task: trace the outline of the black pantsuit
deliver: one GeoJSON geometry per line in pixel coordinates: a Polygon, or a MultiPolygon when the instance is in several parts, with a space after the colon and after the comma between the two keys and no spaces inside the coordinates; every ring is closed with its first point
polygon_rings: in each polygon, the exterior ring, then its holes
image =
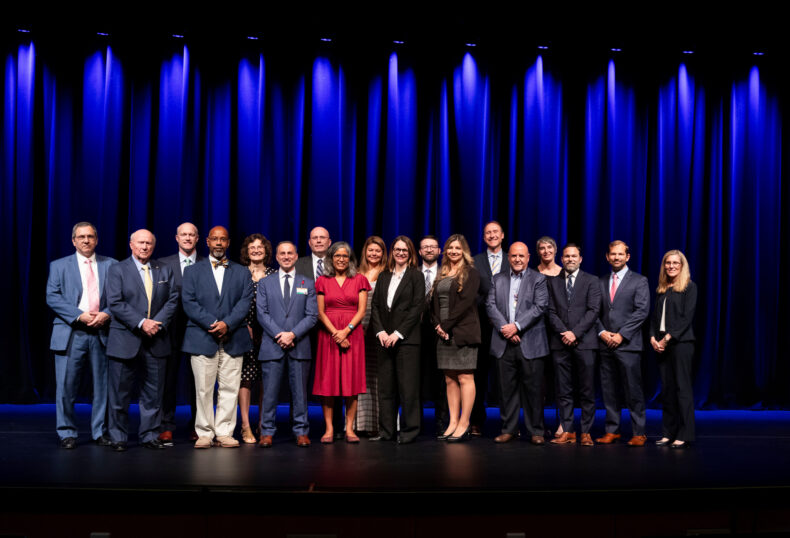
{"type": "Polygon", "coordinates": [[[659,356],[659,367],[662,383],[662,399],[663,403],[662,436],[671,439],[677,439],[685,441],[695,441],[695,429],[694,404],[692,382],[692,372],[694,348],[694,342],[679,342],[674,345],[669,345],[664,353],[659,356]]]}

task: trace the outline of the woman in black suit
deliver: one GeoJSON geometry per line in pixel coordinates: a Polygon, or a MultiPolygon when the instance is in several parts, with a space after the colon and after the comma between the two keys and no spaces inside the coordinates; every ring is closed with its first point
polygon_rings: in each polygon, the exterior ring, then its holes
{"type": "Polygon", "coordinates": [[[655,308],[650,325],[650,341],[653,348],[659,355],[659,366],[662,382],[663,421],[662,438],[655,443],[659,446],[670,446],[674,448],[686,448],[695,438],[694,402],[692,388],[692,368],[695,338],[692,325],[697,299],[697,287],[691,280],[687,259],[680,250],[670,250],[664,255],[660,271],[655,308]]]}
{"type": "Polygon", "coordinates": [[[402,409],[398,442],[404,444],[414,442],[419,432],[421,408],[419,396],[420,364],[419,360],[420,330],[420,319],[425,297],[425,283],[421,272],[417,267],[416,251],[411,240],[405,236],[398,236],[391,245],[387,270],[379,275],[371,306],[371,327],[377,339],[379,418],[379,435],[371,438],[372,441],[396,439],[398,409],[399,403],[402,409]]]}
{"type": "Polygon", "coordinates": [[[469,423],[476,392],[474,379],[477,357],[477,347],[481,341],[481,336],[476,299],[480,282],[480,276],[474,265],[468,244],[463,235],[455,234],[446,241],[440,270],[434,282],[431,308],[432,322],[438,335],[437,350],[437,365],[445,374],[449,415],[449,426],[437,439],[455,442],[466,440],[469,435],[469,423]]]}

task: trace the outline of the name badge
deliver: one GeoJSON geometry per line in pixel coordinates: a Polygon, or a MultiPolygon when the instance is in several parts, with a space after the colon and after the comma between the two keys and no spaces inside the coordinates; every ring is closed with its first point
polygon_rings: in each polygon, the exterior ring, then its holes
{"type": "Polygon", "coordinates": [[[308,293],[308,289],[306,288],[297,288],[296,291],[297,294],[303,295],[307,295],[308,293]]]}

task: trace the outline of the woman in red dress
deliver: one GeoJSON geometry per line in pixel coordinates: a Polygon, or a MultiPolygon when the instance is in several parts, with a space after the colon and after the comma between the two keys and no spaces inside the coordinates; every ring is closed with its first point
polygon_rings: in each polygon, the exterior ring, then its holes
{"type": "Polygon", "coordinates": [[[372,288],[364,275],[357,273],[356,259],[350,246],[344,242],[336,242],[330,247],[326,256],[328,262],[323,276],[319,277],[315,284],[318,306],[318,316],[322,326],[318,336],[315,376],[313,393],[322,397],[322,407],[327,429],[320,441],[325,444],[332,443],[334,438],[333,421],[333,406],[335,396],[343,396],[346,400],[346,442],[355,443],[360,441],[353,429],[357,406],[357,395],[366,391],[364,334],[358,327],[366,312],[368,291],[372,288]]]}

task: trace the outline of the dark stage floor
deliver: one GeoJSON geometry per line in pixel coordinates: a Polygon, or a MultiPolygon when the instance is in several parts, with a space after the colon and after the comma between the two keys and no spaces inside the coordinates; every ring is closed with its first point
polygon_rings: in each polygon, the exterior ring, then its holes
{"type": "MultiPolygon", "coordinates": [[[[492,439],[498,428],[498,410],[490,409],[486,437],[448,446],[424,435],[415,444],[373,443],[321,445],[317,442],[322,430],[320,408],[311,408],[313,447],[297,448],[287,433],[276,436],[274,447],[265,451],[254,446],[198,451],[177,435],[175,447],[164,451],[149,451],[132,443],[128,452],[118,453],[88,443],[89,405],[78,406],[82,439],[76,451],[57,449],[53,405],[0,406],[0,488],[3,498],[0,532],[23,532],[29,536],[47,535],[43,526],[72,517],[82,522],[102,521],[114,513],[112,522],[127,521],[124,527],[114,527],[112,536],[140,535],[129,530],[146,518],[184,518],[192,536],[221,535],[223,522],[265,518],[277,523],[264,534],[278,536],[439,536],[448,528],[461,535],[504,536],[509,532],[551,531],[560,519],[592,536],[669,535],[701,528],[710,532],[754,532],[790,530],[787,508],[790,494],[790,412],[762,411],[697,412],[699,439],[690,450],[672,450],[651,445],[639,450],[620,445],[585,448],[574,445],[536,447],[523,440],[497,446],[492,439]],[[364,521],[381,528],[371,534],[364,521]]],[[[660,411],[648,412],[648,432],[660,432],[660,411]]],[[[598,412],[594,434],[603,430],[603,412],[598,412]]],[[[553,424],[554,410],[546,410],[547,424],[553,424]]],[[[287,422],[287,409],[281,408],[279,418],[287,422]]],[[[179,420],[186,421],[185,408],[179,411],[179,420]]],[[[427,428],[434,431],[431,416],[427,428]]]]}

